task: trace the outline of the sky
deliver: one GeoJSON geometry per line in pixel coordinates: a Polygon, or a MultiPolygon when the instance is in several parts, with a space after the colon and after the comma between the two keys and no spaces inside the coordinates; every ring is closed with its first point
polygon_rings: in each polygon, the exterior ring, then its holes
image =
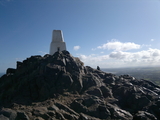
{"type": "Polygon", "coordinates": [[[0,72],[5,72],[7,68],[16,68],[16,61],[22,61],[33,55],[39,55],[43,56],[49,53],[49,49],[53,30],[62,30],[64,39],[66,43],[67,49],[74,57],[79,57],[83,61],[85,66],[90,66],[94,68],[98,67],[103,68],[135,67],[156,66],[160,66],[160,0],[0,0],[0,72]]]}

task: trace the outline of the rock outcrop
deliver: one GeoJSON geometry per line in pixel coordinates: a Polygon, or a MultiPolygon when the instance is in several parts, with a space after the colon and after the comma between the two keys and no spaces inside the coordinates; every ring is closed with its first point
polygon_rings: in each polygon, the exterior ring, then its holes
{"type": "Polygon", "coordinates": [[[117,76],[113,74],[104,72],[100,70],[94,69],[88,66],[84,66],[82,62],[78,58],[74,57],[67,51],[60,52],[56,52],[53,56],[47,54],[43,57],[39,56],[32,56],[28,58],[22,62],[17,62],[17,69],[8,69],[5,75],[0,78],[0,119],[3,120],[63,120],[67,119],[70,120],[98,120],[102,119],[107,120],[156,120],[160,119],[160,87],[155,85],[151,82],[144,80],[139,80],[133,77],[126,75],[117,76]]]}

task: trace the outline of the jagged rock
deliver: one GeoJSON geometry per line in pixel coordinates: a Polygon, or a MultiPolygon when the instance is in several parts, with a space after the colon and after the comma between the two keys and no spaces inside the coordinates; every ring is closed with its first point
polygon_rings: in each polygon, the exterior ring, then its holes
{"type": "Polygon", "coordinates": [[[53,105],[49,107],[48,106],[48,110],[58,111],[59,109],[57,106],[53,105]]]}
{"type": "Polygon", "coordinates": [[[52,120],[50,119],[59,120],[57,119],[64,120],[94,120],[103,119],[114,120],[119,119],[123,120],[142,119],[146,120],[151,119],[156,120],[160,119],[160,87],[147,80],[139,80],[133,77],[128,75],[124,75],[118,76],[95,69],[88,66],[84,66],[84,63],[80,61],[80,59],[71,55],[68,51],[64,51],[60,52],[56,52],[53,56],[48,54],[42,57],[40,56],[32,56],[28,58],[22,62],[17,62],[17,69],[8,69],[6,74],[0,78],[0,119],[5,120],[9,119],[12,120],[18,119],[35,120],[52,120]]]}
{"type": "Polygon", "coordinates": [[[66,73],[61,73],[63,74],[59,76],[59,79],[56,84],[57,88],[59,93],[63,92],[67,89],[68,89],[72,86],[73,82],[73,80],[70,75],[66,73]]]}
{"type": "Polygon", "coordinates": [[[103,82],[107,84],[115,85],[115,78],[112,76],[107,76],[106,79],[105,78],[103,82]]]}
{"type": "Polygon", "coordinates": [[[7,75],[13,75],[15,73],[16,69],[12,68],[8,68],[6,72],[7,75]]]}
{"type": "Polygon", "coordinates": [[[25,112],[21,111],[19,111],[18,113],[17,111],[17,116],[15,120],[30,120],[28,116],[27,116],[25,112]]]}
{"type": "Polygon", "coordinates": [[[23,63],[19,61],[17,61],[17,65],[16,69],[20,69],[20,68],[23,63]]]}
{"type": "Polygon", "coordinates": [[[67,112],[63,111],[62,112],[62,113],[65,119],[72,120],[77,120],[78,118],[78,117],[67,112]]]}
{"type": "Polygon", "coordinates": [[[80,116],[78,120],[100,120],[97,118],[86,115],[82,113],[80,113],[80,116]]]}
{"type": "Polygon", "coordinates": [[[72,109],[78,113],[82,113],[80,112],[84,113],[88,112],[88,110],[86,106],[85,106],[81,103],[79,103],[83,100],[80,99],[80,101],[74,100],[70,105],[71,109],[72,109]]]}
{"type": "Polygon", "coordinates": [[[10,120],[14,120],[16,118],[17,114],[18,113],[14,110],[7,108],[2,108],[4,109],[0,110],[0,115],[2,115],[10,119],[10,120]]]}
{"type": "Polygon", "coordinates": [[[56,104],[58,108],[63,110],[71,114],[78,116],[78,113],[77,113],[65,105],[58,103],[56,103],[56,104]]]}
{"type": "Polygon", "coordinates": [[[100,70],[100,68],[101,67],[97,66],[97,70],[100,70]]]}
{"type": "Polygon", "coordinates": [[[111,91],[108,87],[104,86],[101,86],[100,89],[102,91],[103,97],[107,98],[108,97],[112,98],[113,96],[111,91]]]}
{"type": "Polygon", "coordinates": [[[78,113],[82,113],[98,118],[102,119],[106,119],[110,117],[110,115],[111,115],[109,111],[106,107],[104,101],[100,100],[97,96],[93,96],[91,97],[91,96],[89,97],[79,98],[72,102],[74,103],[71,104],[71,108],[77,112],[78,113]]]}
{"type": "Polygon", "coordinates": [[[160,113],[159,115],[160,111],[159,113],[160,109],[160,106],[156,105],[158,104],[154,104],[149,107],[149,112],[155,116],[156,116],[157,119],[160,119],[160,113]]]}
{"type": "Polygon", "coordinates": [[[87,91],[88,94],[100,97],[102,97],[102,91],[98,88],[94,88],[92,89],[87,91]]]}
{"type": "Polygon", "coordinates": [[[110,112],[111,114],[111,118],[114,119],[128,120],[132,120],[133,118],[133,116],[128,112],[117,107],[110,104],[106,104],[108,105],[106,106],[110,112]]]}
{"type": "Polygon", "coordinates": [[[138,113],[136,113],[133,119],[134,120],[157,120],[157,119],[154,115],[144,111],[138,111],[138,113]]]}
{"type": "Polygon", "coordinates": [[[46,107],[38,107],[33,109],[33,113],[31,113],[38,117],[39,116],[43,118],[47,116],[46,115],[45,113],[49,112],[48,111],[46,107]]]}
{"type": "Polygon", "coordinates": [[[8,120],[10,119],[4,116],[5,115],[0,115],[0,120],[8,120]]]}
{"type": "Polygon", "coordinates": [[[58,112],[56,112],[56,119],[63,120],[65,120],[65,118],[62,113],[58,112]]]}

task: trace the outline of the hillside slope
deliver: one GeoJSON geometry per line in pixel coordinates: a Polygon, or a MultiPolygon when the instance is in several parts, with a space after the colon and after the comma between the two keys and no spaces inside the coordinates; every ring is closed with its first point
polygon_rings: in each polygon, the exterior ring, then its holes
{"type": "Polygon", "coordinates": [[[100,119],[111,120],[156,120],[160,119],[160,87],[155,85],[151,82],[144,80],[139,80],[127,75],[117,76],[113,74],[94,69],[88,66],[84,66],[82,62],[78,58],[74,57],[67,51],[60,52],[56,52],[53,56],[49,55],[45,55],[44,57],[38,56],[32,56],[28,58],[22,62],[17,62],[17,69],[8,69],[5,75],[0,78],[0,119],[21,120],[21,119],[26,120],[54,120],[58,119],[62,120],[66,119],[71,120],[96,120],[100,119]]]}

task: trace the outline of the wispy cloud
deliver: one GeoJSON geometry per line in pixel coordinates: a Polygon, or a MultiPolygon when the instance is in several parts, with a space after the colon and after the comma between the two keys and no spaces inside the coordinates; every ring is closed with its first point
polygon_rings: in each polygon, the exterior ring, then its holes
{"type": "Polygon", "coordinates": [[[104,51],[100,52],[102,54],[105,52],[102,52],[104,51]]]}
{"type": "Polygon", "coordinates": [[[104,45],[99,46],[95,49],[93,49],[91,50],[102,49],[104,50],[105,49],[117,51],[126,51],[134,49],[140,49],[141,45],[136,44],[132,42],[127,42],[123,43],[115,39],[114,39],[109,42],[102,44],[104,45]]]}
{"type": "Polygon", "coordinates": [[[42,55],[49,54],[46,52],[42,51],[38,51],[38,53],[40,53],[42,55]]]}
{"type": "Polygon", "coordinates": [[[150,44],[146,45],[148,44],[142,44],[141,47],[151,47],[153,45],[150,44]]]}
{"type": "Polygon", "coordinates": [[[20,61],[24,60],[24,58],[15,58],[16,61],[20,61]]]}
{"type": "Polygon", "coordinates": [[[80,49],[80,46],[75,46],[72,48],[76,51],[80,49]]]}
{"type": "Polygon", "coordinates": [[[149,40],[152,42],[156,40],[154,39],[149,40]]]}

